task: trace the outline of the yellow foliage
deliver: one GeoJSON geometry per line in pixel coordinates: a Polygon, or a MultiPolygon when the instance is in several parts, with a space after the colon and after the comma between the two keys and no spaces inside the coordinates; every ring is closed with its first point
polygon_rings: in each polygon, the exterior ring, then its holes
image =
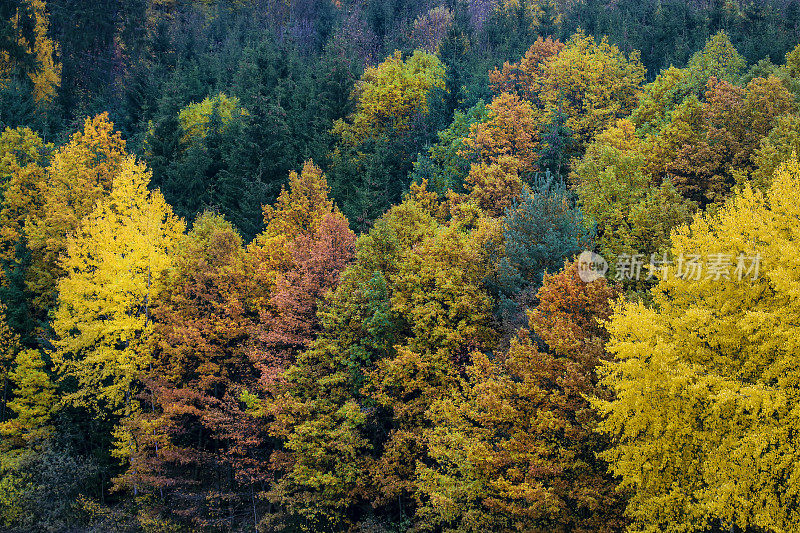
{"type": "Polygon", "coordinates": [[[551,112],[559,111],[566,116],[566,125],[582,146],[588,143],[595,134],[612,125],[617,119],[628,115],[636,107],[645,75],[645,68],[639,58],[638,52],[632,52],[627,58],[616,45],[611,45],[604,37],[599,43],[590,35],[579,32],[572,36],[560,52],[545,62],[543,68],[544,87],[539,96],[547,110],[551,112]]]}
{"type": "Polygon", "coordinates": [[[437,57],[431,54],[418,50],[413,53],[411,57],[404,61],[401,52],[397,51],[382,63],[365,71],[354,93],[356,101],[356,110],[349,123],[339,120],[334,126],[334,133],[340,135],[347,144],[355,145],[363,139],[377,135],[388,129],[404,131],[409,129],[415,116],[428,113],[428,94],[433,88],[445,89],[445,67],[437,57]]]}
{"type": "Polygon", "coordinates": [[[208,126],[215,108],[220,120],[223,125],[236,116],[243,116],[248,114],[241,106],[237,97],[228,97],[224,93],[220,93],[212,98],[206,98],[198,103],[192,103],[181,110],[179,114],[179,122],[184,133],[181,141],[185,143],[205,137],[208,132],[208,126]]]}
{"type": "Polygon", "coordinates": [[[306,161],[301,172],[290,171],[288,188],[283,187],[274,205],[263,206],[265,228],[247,248],[258,280],[266,294],[272,289],[279,273],[287,271],[291,266],[293,259],[291,244],[301,235],[310,236],[314,234],[327,214],[341,214],[330,198],[330,191],[324,172],[311,161],[306,161]]]}
{"type": "MultiPolygon", "coordinates": [[[[51,100],[61,80],[61,65],[56,60],[58,49],[57,44],[48,37],[49,17],[44,0],[25,0],[34,18],[34,39],[32,43],[23,36],[18,36],[18,43],[26,53],[33,55],[36,61],[37,69],[28,73],[34,87],[33,97],[38,101],[51,100]]],[[[0,86],[4,85],[3,79],[9,77],[14,67],[12,60],[6,51],[0,51],[0,86]]],[[[15,30],[19,32],[19,12],[12,19],[12,24],[15,30]]]]}
{"type": "MultiPolygon", "coordinates": [[[[0,261],[12,262],[15,257],[15,249],[20,240],[26,218],[30,215],[40,213],[42,204],[40,189],[44,181],[45,170],[42,165],[45,153],[52,149],[52,145],[44,143],[38,135],[28,128],[7,128],[0,136],[0,193],[2,193],[2,203],[0,207],[0,261]]],[[[3,271],[0,275],[0,282],[5,277],[3,271]]]]}
{"type": "Polygon", "coordinates": [[[49,309],[54,298],[57,280],[64,272],[57,259],[66,250],[66,237],[77,228],[80,221],[94,208],[97,201],[105,196],[126,157],[125,142],[109,120],[106,112],[93,118],[86,118],[83,130],[74,134],[69,142],[56,152],[38,191],[38,201],[42,202],[42,208],[30,213],[26,221],[26,229],[33,262],[26,283],[35,296],[34,304],[40,309],[49,309]]]}
{"type": "Polygon", "coordinates": [[[489,217],[503,217],[506,208],[511,208],[514,203],[519,201],[522,191],[523,183],[519,175],[517,159],[509,156],[501,156],[497,162],[488,165],[483,163],[473,164],[465,181],[465,187],[469,193],[468,198],[474,200],[489,217]]]}
{"type": "Polygon", "coordinates": [[[79,387],[68,399],[76,404],[94,406],[100,399],[113,411],[130,413],[134,406],[132,391],[134,383],[151,362],[150,338],[153,326],[149,311],[159,291],[161,275],[171,266],[171,255],[184,229],[184,223],[175,217],[159,192],[148,192],[150,172],[131,156],[123,161],[108,198],[100,201],[95,208],[81,223],[75,234],[68,238],[61,266],[67,274],[58,284],[58,305],[54,313],[53,329],[58,337],[53,360],[62,377],[74,377],[79,387]]]}
{"type": "Polygon", "coordinates": [[[49,424],[51,416],[59,404],[55,386],[45,368],[45,363],[39,351],[28,349],[19,353],[15,360],[15,367],[10,376],[11,381],[16,385],[14,391],[14,397],[7,406],[14,412],[16,416],[0,425],[0,433],[9,440],[4,444],[19,447],[50,434],[53,428],[49,424]]]}
{"type": "Polygon", "coordinates": [[[800,457],[796,435],[800,426],[800,367],[796,364],[800,343],[800,329],[795,318],[800,310],[800,165],[795,157],[780,167],[766,195],[748,187],[727,201],[715,214],[701,215],[674,235],[672,253],[676,261],[698,253],[706,264],[727,265],[727,269],[706,270],[698,276],[676,276],[675,265],[653,290],[653,307],[633,302],[620,305],[609,326],[612,337],[607,349],[617,358],[605,368],[604,383],[616,393],[616,400],[596,403],[606,416],[600,429],[615,438],[615,446],[603,455],[633,494],[628,509],[635,531],[702,532],[713,522],[772,531],[800,531],[800,492],[794,482],[800,457]]]}
{"type": "MultiPolygon", "coordinates": [[[[0,302],[0,385],[2,388],[2,397],[4,404],[9,395],[9,390],[10,386],[9,379],[9,374],[15,357],[20,348],[19,337],[8,325],[6,315],[6,306],[0,302]]],[[[1,407],[5,410],[5,404],[1,407]]]]}
{"type": "Polygon", "coordinates": [[[528,102],[511,93],[502,93],[494,98],[487,108],[489,112],[488,120],[471,125],[469,135],[465,138],[459,155],[478,162],[497,163],[501,157],[510,156],[517,160],[519,172],[528,172],[535,170],[539,155],[539,128],[541,124],[541,113],[528,102]]]}

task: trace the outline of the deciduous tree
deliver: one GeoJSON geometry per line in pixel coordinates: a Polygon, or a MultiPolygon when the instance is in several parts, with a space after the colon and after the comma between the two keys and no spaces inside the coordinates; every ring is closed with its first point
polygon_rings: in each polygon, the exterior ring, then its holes
{"type": "Polygon", "coordinates": [[[40,314],[46,312],[54,303],[58,279],[65,273],[58,259],[66,250],[67,236],[76,230],[81,220],[93,210],[97,201],[106,196],[111,189],[113,180],[117,176],[126,157],[125,142],[109,120],[107,112],[92,118],[87,118],[82,131],[76,132],[67,144],[56,151],[46,172],[45,180],[37,192],[43,205],[41,211],[32,213],[26,223],[26,232],[32,255],[32,263],[28,277],[28,287],[36,296],[34,302],[40,314]]]}
{"type": "Polygon", "coordinates": [[[780,167],[766,195],[748,188],[728,200],[717,213],[697,216],[690,226],[683,227],[674,235],[672,253],[676,261],[699,253],[706,268],[690,274],[676,262],[653,289],[654,306],[633,302],[620,304],[611,320],[609,350],[616,359],[605,368],[603,382],[616,394],[613,400],[596,403],[604,414],[601,430],[614,439],[614,446],[602,455],[632,494],[627,510],[635,531],[698,531],[721,523],[725,528],[791,530],[797,522],[796,493],[790,487],[797,453],[796,433],[797,370],[794,361],[795,326],[783,317],[795,312],[798,269],[796,220],[800,167],[795,157],[780,167]]]}
{"type": "Polygon", "coordinates": [[[66,274],[58,283],[58,305],[54,313],[53,328],[57,336],[54,361],[62,378],[72,378],[76,385],[66,398],[74,404],[100,410],[98,414],[129,415],[137,410],[135,397],[139,381],[152,362],[153,305],[160,288],[160,275],[172,265],[172,254],[184,228],[183,222],[174,216],[158,191],[147,191],[150,172],[130,155],[121,162],[119,172],[111,178],[113,183],[108,197],[98,202],[95,208],[84,218],[65,244],[66,252],[59,266],[66,274]]]}

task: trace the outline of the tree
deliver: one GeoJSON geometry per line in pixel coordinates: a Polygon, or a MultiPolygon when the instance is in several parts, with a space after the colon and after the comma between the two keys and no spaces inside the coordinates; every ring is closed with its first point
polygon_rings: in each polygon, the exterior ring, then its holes
{"type": "Polygon", "coordinates": [[[706,89],[711,78],[724,81],[731,85],[738,85],[746,63],[745,59],[736,51],[725,32],[721,31],[709,38],[702,50],[697,51],[690,59],[686,68],[681,69],[671,66],[659,74],[654,81],[644,87],[642,98],[631,117],[633,122],[646,133],[654,133],[660,130],[669,119],[670,114],[689,96],[694,95],[700,97],[706,89]]]}
{"type": "Polygon", "coordinates": [[[681,69],[671,66],[656,76],[655,80],[645,85],[638,105],[632,112],[630,119],[640,130],[648,134],[658,132],[669,119],[670,114],[691,92],[690,79],[691,75],[687,69],[681,69]]]}
{"type": "MultiPolygon", "coordinates": [[[[286,139],[290,136],[284,110],[279,106],[263,102],[261,96],[249,96],[256,108],[252,112],[242,107],[239,99],[220,93],[215,96],[183,107],[176,115],[163,116],[148,132],[145,140],[146,158],[153,167],[154,178],[152,185],[159,188],[178,216],[191,220],[207,209],[217,210],[232,222],[247,239],[254,237],[262,227],[261,206],[271,200],[278,191],[277,181],[287,173],[297,155],[287,155],[294,151],[294,146],[287,146],[286,139]]],[[[251,91],[258,93],[261,87],[250,87],[251,91]]],[[[242,66],[242,76],[249,72],[242,66]]]]}
{"type": "Polygon", "coordinates": [[[466,199],[474,201],[488,217],[501,217],[506,210],[517,204],[522,193],[523,183],[520,177],[518,167],[518,160],[511,156],[502,155],[496,161],[490,164],[481,163],[473,164],[465,181],[465,187],[467,191],[466,199]]]}
{"type": "Polygon", "coordinates": [[[691,95],[672,113],[671,122],[664,126],[653,140],[648,163],[648,171],[657,177],[665,176],[672,180],[676,187],[684,196],[703,205],[724,198],[736,180],[735,171],[748,171],[751,167],[751,158],[760,140],[772,129],[779,117],[793,112],[796,108],[794,98],[776,78],[754,78],[745,89],[713,77],[708,82],[702,105],[691,95]]]}
{"type": "Polygon", "coordinates": [[[284,271],[279,271],[274,290],[270,297],[270,311],[262,312],[256,342],[258,347],[252,355],[262,370],[262,380],[269,390],[278,373],[293,363],[298,353],[307,348],[321,330],[317,313],[319,301],[338,285],[340,273],[353,258],[355,236],[349,228],[347,222],[340,213],[329,213],[321,220],[317,229],[312,235],[300,235],[288,244],[288,251],[291,256],[292,266],[284,271]]]}
{"type": "Polygon", "coordinates": [[[796,115],[785,115],[778,118],[774,127],[767,135],[762,138],[752,157],[754,169],[749,178],[754,187],[765,190],[770,186],[775,172],[782,162],[790,158],[793,153],[800,153],[800,118],[796,115]]]}
{"type": "Polygon", "coordinates": [[[14,364],[15,358],[20,349],[19,342],[19,337],[9,326],[6,317],[6,306],[0,303],[0,377],[2,381],[2,404],[0,404],[0,423],[5,422],[7,417],[6,410],[8,402],[11,397],[10,388],[11,384],[10,379],[10,373],[14,364]]]}
{"type": "Polygon", "coordinates": [[[619,496],[615,492],[616,484],[594,453],[607,445],[593,431],[597,419],[586,398],[586,394],[604,395],[593,370],[604,357],[603,343],[607,335],[599,323],[611,314],[611,301],[619,293],[602,279],[588,284],[580,281],[576,263],[568,263],[562,272],[545,277],[537,308],[528,314],[528,328],[520,330],[505,353],[494,357],[475,351],[468,369],[469,380],[436,400],[427,413],[434,424],[424,433],[431,460],[418,463],[416,474],[422,503],[416,515],[419,529],[453,531],[554,531],[561,530],[616,531],[624,524],[619,496]],[[537,345],[535,334],[544,340],[547,350],[537,345]]]}
{"type": "Polygon", "coordinates": [[[212,117],[215,113],[223,126],[237,116],[247,115],[247,111],[240,106],[239,99],[235,97],[229,97],[222,92],[212,98],[206,98],[198,103],[193,103],[183,108],[179,113],[178,118],[183,134],[181,141],[185,144],[196,143],[209,134],[212,117]]]}
{"type": "Polygon", "coordinates": [[[558,271],[565,260],[569,260],[583,250],[591,249],[595,230],[584,223],[582,211],[576,207],[562,183],[540,183],[537,187],[524,187],[520,200],[507,209],[502,224],[502,246],[495,250],[489,249],[497,266],[486,279],[486,284],[490,291],[497,299],[496,313],[501,320],[506,334],[513,334],[522,324],[525,309],[532,305],[546,273],[558,271]]]}
{"type": "Polygon", "coordinates": [[[647,146],[636,134],[634,126],[630,121],[622,119],[615,125],[597,136],[594,142],[589,145],[583,158],[576,164],[570,177],[578,196],[578,202],[588,224],[596,228],[596,241],[600,252],[610,265],[609,277],[615,278],[619,272],[616,267],[618,258],[640,254],[645,264],[655,253],[658,257],[669,248],[671,231],[689,221],[691,215],[696,208],[694,203],[683,198],[671,183],[666,181],[659,185],[645,170],[647,146]]]}
{"type": "Polygon", "coordinates": [[[486,120],[471,125],[469,134],[464,140],[459,155],[472,162],[496,163],[502,155],[516,158],[520,173],[528,173],[537,169],[539,142],[539,115],[530,103],[511,93],[501,93],[487,106],[488,116],[486,120]]]}
{"type": "Polygon", "coordinates": [[[5,446],[23,448],[43,440],[53,433],[51,418],[58,406],[58,399],[55,386],[47,370],[41,353],[36,350],[27,349],[19,352],[14,361],[14,367],[7,379],[14,383],[13,399],[8,402],[8,407],[16,416],[0,424],[0,431],[7,440],[5,446]]]}
{"type": "Polygon", "coordinates": [[[69,142],[55,152],[41,187],[37,192],[42,203],[41,211],[33,213],[27,218],[25,227],[32,258],[27,284],[30,291],[35,295],[34,304],[39,314],[44,314],[55,302],[57,280],[65,274],[58,258],[66,251],[67,235],[76,230],[81,220],[93,210],[97,201],[106,196],[126,157],[125,142],[109,120],[106,112],[93,118],[87,118],[82,131],[74,133],[69,142]]]}
{"type": "Polygon", "coordinates": [[[32,95],[36,101],[48,101],[53,98],[61,80],[61,64],[57,61],[58,45],[48,36],[49,18],[45,0],[22,0],[11,13],[1,13],[10,16],[11,30],[10,42],[0,48],[0,88],[4,88],[15,75],[25,74],[33,85],[32,95]],[[31,25],[30,29],[25,27],[26,22],[31,25]]]}
{"type": "Polygon", "coordinates": [[[519,63],[504,62],[502,69],[494,69],[489,75],[492,90],[497,93],[508,92],[517,92],[523,97],[530,101],[538,103],[538,95],[543,89],[545,83],[544,76],[545,62],[559,53],[564,48],[564,44],[558,40],[553,40],[552,37],[543,38],[539,36],[536,41],[527,51],[519,63]]]}
{"type": "Polygon", "coordinates": [[[415,115],[428,112],[428,93],[434,88],[444,89],[444,68],[436,56],[420,51],[415,51],[407,60],[403,60],[401,52],[397,51],[376,67],[368,68],[361,77],[361,82],[354,95],[356,102],[356,110],[348,122],[338,121],[334,128],[334,135],[341,135],[344,142],[348,142],[353,138],[378,135],[389,128],[401,132],[410,128],[415,115]]]}
{"type": "Polygon", "coordinates": [[[2,194],[2,205],[0,205],[0,260],[4,271],[12,266],[16,258],[17,247],[22,242],[26,218],[39,215],[42,203],[39,193],[44,181],[44,164],[47,152],[52,149],[52,145],[46,145],[38,135],[28,128],[7,128],[0,136],[0,194],[2,194]]]}
{"type": "MultiPolygon", "coordinates": [[[[580,154],[595,135],[636,108],[645,74],[637,51],[628,56],[604,37],[598,44],[592,36],[578,31],[564,44],[559,41],[539,38],[524,56],[519,64],[504,64],[502,70],[495,70],[489,75],[494,90],[514,91],[532,104],[536,112],[537,131],[540,135],[546,129],[562,128],[572,139],[561,148],[580,154]]],[[[549,154],[549,159],[562,159],[555,154],[549,154]]]]}
{"type": "Polygon", "coordinates": [[[407,325],[409,336],[403,344],[398,343],[390,356],[379,360],[369,374],[367,389],[374,402],[390,416],[381,455],[376,462],[371,475],[379,495],[375,502],[379,505],[398,505],[397,513],[403,514],[404,501],[416,496],[414,473],[417,462],[428,460],[423,438],[424,431],[433,422],[425,416],[428,408],[457,384],[473,350],[478,348],[493,349],[498,340],[492,318],[493,300],[482,283],[491,269],[486,243],[497,235],[497,225],[482,219],[474,220],[475,212],[464,211],[465,217],[455,217],[450,225],[439,227],[432,236],[406,254],[393,281],[392,309],[407,325]]]}
{"type": "Polygon", "coordinates": [[[576,148],[580,152],[596,134],[631,112],[638,103],[645,72],[638,53],[634,52],[627,56],[604,38],[599,43],[591,36],[578,32],[570,38],[560,52],[544,63],[543,70],[544,86],[539,93],[544,109],[551,114],[557,110],[566,116],[565,125],[575,138],[576,148]]]}
{"type": "Polygon", "coordinates": [[[415,49],[423,50],[428,53],[435,54],[438,50],[440,44],[447,34],[453,22],[453,13],[442,5],[431,9],[426,13],[417,17],[413,23],[413,27],[411,31],[411,40],[414,44],[415,49]]]}
{"type": "Polygon", "coordinates": [[[292,171],[289,176],[288,188],[284,187],[273,205],[263,205],[264,229],[248,246],[248,254],[251,258],[255,278],[263,288],[259,307],[266,312],[269,307],[267,300],[274,291],[279,276],[293,267],[292,246],[298,239],[311,237],[316,234],[324,218],[328,215],[338,213],[330,197],[330,189],[323,171],[308,160],[300,173],[292,171]]]}
{"type": "Polygon", "coordinates": [[[364,230],[391,205],[399,200],[402,193],[407,186],[411,160],[432,134],[425,122],[429,109],[428,99],[433,89],[445,89],[445,68],[437,57],[418,50],[405,61],[397,51],[382,63],[365,71],[353,96],[356,102],[355,112],[346,120],[337,120],[331,132],[336,142],[331,155],[331,170],[333,191],[345,214],[354,226],[364,230]]]}
{"type": "Polygon", "coordinates": [[[794,289],[798,271],[795,250],[798,240],[795,224],[800,165],[794,157],[779,168],[766,195],[747,186],[714,214],[699,215],[674,235],[672,253],[674,261],[653,291],[653,307],[634,301],[618,305],[609,327],[611,338],[607,348],[616,358],[604,368],[602,382],[615,393],[614,399],[595,403],[605,416],[600,429],[613,439],[613,446],[602,455],[611,465],[613,473],[621,477],[621,486],[633,494],[627,509],[635,531],[699,531],[716,524],[726,528],[791,529],[797,521],[794,491],[780,490],[794,474],[797,380],[791,341],[796,335],[795,326],[783,318],[797,306],[794,289]],[[694,254],[700,254],[703,271],[687,272],[685,261],[694,254]]]}
{"type": "Polygon", "coordinates": [[[691,87],[696,91],[702,91],[709,79],[713,77],[733,84],[737,83],[744,70],[747,62],[738,52],[732,44],[727,34],[723,31],[719,31],[707,40],[703,49],[693,54],[687,65],[687,69],[690,75],[689,82],[691,87]]]}
{"type": "Polygon", "coordinates": [[[144,407],[124,424],[134,443],[127,471],[116,480],[116,487],[145,491],[155,496],[159,509],[194,527],[214,527],[217,513],[227,517],[228,527],[249,523],[254,527],[260,519],[253,515],[261,509],[259,494],[267,487],[270,476],[267,465],[271,446],[265,427],[247,408],[247,400],[258,391],[259,370],[248,356],[248,345],[257,314],[252,305],[255,288],[241,238],[231,224],[218,215],[204,213],[196,220],[191,232],[176,245],[172,267],[161,281],[163,288],[153,309],[153,360],[142,379],[147,386],[140,396],[144,407]]]}
{"type": "Polygon", "coordinates": [[[57,336],[53,361],[62,379],[74,379],[74,388],[66,395],[69,402],[99,413],[129,416],[137,410],[135,397],[140,380],[152,362],[151,342],[153,331],[152,307],[161,287],[159,282],[162,272],[171,267],[173,251],[184,229],[184,223],[175,217],[159,192],[146,190],[151,173],[131,156],[122,161],[119,173],[114,176],[109,196],[99,202],[67,240],[60,267],[66,274],[58,283],[58,305],[54,313],[53,328],[57,336]]]}
{"type": "Polygon", "coordinates": [[[427,154],[421,154],[414,163],[413,178],[415,182],[420,182],[424,179],[428,179],[428,186],[434,191],[443,195],[448,189],[460,192],[470,167],[468,160],[460,154],[464,146],[464,142],[473,124],[484,122],[488,117],[487,108],[481,100],[466,112],[456,111],[452,122],[449,127],[437,133],[439,140],[428,148],[427,154]]]}
{"type": "MultiPolygon", "coordinates": [[[[356,260],[342,272],[340,283],[321,304],[319,315],[322,329],[308,349],[299,352],[295,361],[282,376],[286,383],[284,393],[274,402],[276,409],[273,431],[286,441],[285,452],[275,457],[286,470],[269,496],[286,510],[286,516],[277,519],[307,527],[342,527],[364,517],[363,506],[367,501],[393,506],[394,500],[386,501],[380,495],[380,479],[373,479],[374,456],[385,440],[384,427],[387,415],[371,398],[365,387],[376,362],[396,355],[394,346],[409,334],[403,318],[392,309],[393,282],[407,253],[432,235],[438,225],[435,219],[408,196],[401,204],[393,207],[377,221],[371,230],[356,241],[356,260]]],[[[277,529],[277,523],[266,525],[277,529]]]]}

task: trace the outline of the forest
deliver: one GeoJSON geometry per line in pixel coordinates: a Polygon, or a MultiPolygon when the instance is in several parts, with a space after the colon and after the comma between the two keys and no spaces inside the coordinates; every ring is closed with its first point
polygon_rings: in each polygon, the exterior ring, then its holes
{"type": "Polygon", "coordinates": [[[0,531],[12,533],[216,533],[273,532],[800,533],[800,0],[0,0],[0,531]]]}

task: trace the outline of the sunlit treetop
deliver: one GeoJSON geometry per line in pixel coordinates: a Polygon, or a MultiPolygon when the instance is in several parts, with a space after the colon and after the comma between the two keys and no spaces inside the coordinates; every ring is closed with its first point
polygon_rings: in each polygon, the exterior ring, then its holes
{"type": "Polygon", "coordinates": [[[205,137],[208,133],[208,129],[213,115],[215,111],[222,126],[237,116],[247,115],[247,111],[240,106],[239,98],[229,97],[222,92],[215,96],[206,98],[198,103],[192,103],[181,110],[179,114],[179,122],[184,133],[182,140],[184,142],[205,137]]]}

